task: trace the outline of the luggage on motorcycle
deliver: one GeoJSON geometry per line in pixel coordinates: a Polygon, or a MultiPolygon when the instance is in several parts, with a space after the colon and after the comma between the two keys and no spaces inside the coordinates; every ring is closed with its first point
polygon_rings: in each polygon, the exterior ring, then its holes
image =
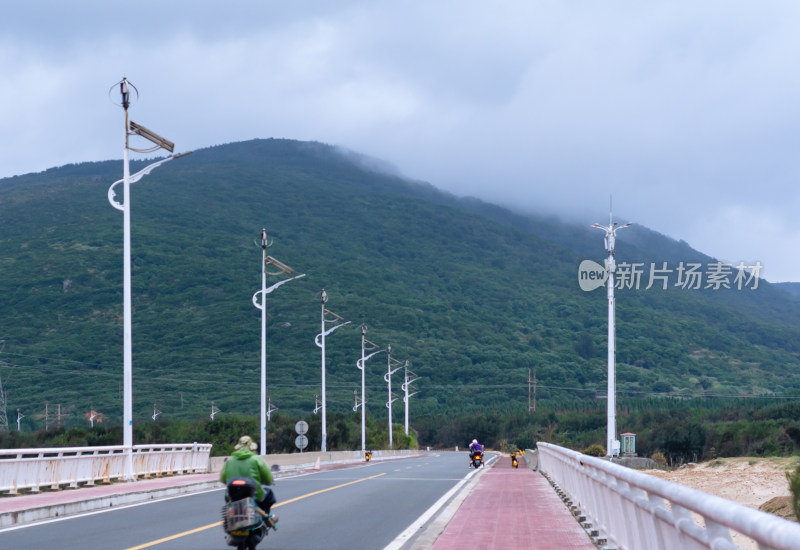
{"type": "Polygon", "coordinates": [[[229,531],[235,531],[249,528],[258,525],[262,521],[259,513],[257,504],[253,498],[248,497],[243,499],[233,501],[227,504],[225,525],[229,531]]]}
{"type": "Polygon", "coordinates": [[[257,493],[257,484],[251,477],[233,477],[227,481],[227,497],[228,503],[223,509],[225,531],[234,531],[246,529],[257,525],[262,521],[257,504],[254,497],[257,493]]]}
{"type": "Polygon", "coordinates": [[[257,493],[257,485],[254,479],[247,477],[231,477],[227,483],[227,491],[229,498],[233,501],[242,499],[255,497],[257,493]]]}

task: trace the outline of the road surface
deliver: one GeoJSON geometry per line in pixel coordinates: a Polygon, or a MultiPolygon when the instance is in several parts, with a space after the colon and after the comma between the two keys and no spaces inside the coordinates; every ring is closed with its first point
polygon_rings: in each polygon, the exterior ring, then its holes
{"type": "MultiPolygon", "coordinates": [[[[393,540],[470,472],[466,453],[446,452],[418,458],[378,462],[298,476],[278,479],[274,488],[278,503],[272,511],[281,517],[277,532],[273,532],[259,545],[259,549],[315,550],[382,549],[393,540]]],[[[66,549],[140,550],[146,548],[157,550],[210,550],[227,548],[224,534],[219,524],[224,491],[217,490],[0,531],[0,546],[3,550],[66,549]]]]}

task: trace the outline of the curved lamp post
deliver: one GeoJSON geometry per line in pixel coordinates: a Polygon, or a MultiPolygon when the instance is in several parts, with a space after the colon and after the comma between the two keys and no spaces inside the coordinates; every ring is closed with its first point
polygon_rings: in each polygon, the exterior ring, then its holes
{"type": "Polygon", "coordinates": [[[322,414],[321,423],[322,427],[321,442],[321,452],[327,452],[326,406],[326,376],[325,353],[325,337],[337,329],[350,323],[350,321],[346,321],[340,316],[326,309],[325,305],[328,299],[328,296],[323,287],[320,295],[321,299],[321,333],[315,337],[315,344],[321,348],[321,382],[322,388],[321,393],[322,397],[321,408],[322,414]],[[336,323],[340,323],[326,330],[326,323],[336,323]]]}
{"type": "Polygon", "coordinates": [[[266,275],[276,276],[281,275],[289,275],[293,273],[293,269],[265,253],[272,243],[269,239],[265,228],[262,228],[260,245],[257,241],[256,245],[262,247],[262,289],[253,294],[252,301],[255,307],[261,310],[261,371],[260,394],[260,455],[266,455],[267,423],[270,412],[267,403],[266,378],[266,310],[265,306],[266,296],[282,285],[291,281],[306,276],[301,274],[278,282],[266,288],[266,275]],[[268,271],[271,267],[274,271],[268,271]]]}
{"type": "Polygon", "coordinates": [[[365,362],[372,357],[387,350],[379,349],[379,346],[366,339],[365,336],[367,329],[366,325],[362,323],[361,328],[362,341],[361,352],[361,358],[357,361],[356,366],[361,372],[361,395],[360,406],[357,401],[354,411],[355,413],[358,407],[361,406],[361,453],[365,452],[366,433],[365,430],[365,416],[366,412],[365,405],[365,362]],[[364,356],[367,351],[372,351],[369,355],[364,356]]]}
{"type": "Polygon", "coordinates": [[[405,414],[404,429],[404,434],[408,437],[409,429],[409,409],[410,397],[417,394],[419,391],[414,388],[410,388],[412,383],[420,378],[414,373],[408,370],[409,361],[405,361],[405,370],[404,381],[401,388],[404,393],[403,401],[405,406],[404,409],[405,414]],[[409,393],[409,389],[414,389],[413,393],[409,393]]]}
{"type": "Polygon", "coordinates": [[[387,353],[388,357],[387,362],[387,374],[384,375],[384,379],[388,385],[388,400],[386,404],[388,411],[389,443],[390,449],[393,449],[392,411],[392,403],[398,399],[398,397],[392,394],[391,383],[391,375],[401,368],[404,364],[400,361],[391,358],[391,344],[387,348],[387,353]],[[396,368],[392,369],[396,364],[396,368]]]}
{"type": "Polygon", "coordinates": [[[151,164],[131,177],[129,166],[129,151],[148,153],[161,149],[173,152],[175,144],[144,127],[129,120],[128,111],[131,101],[131,88],[138,95],[136,88],[124,78],[119,84],[125,116],[125,134],[123,179],[117,181],[111,185],[108,191],[108,199],[113,207],[123,212],[123,307],[124,311],[123,328],[123,361],[124,365],[123,380],[124,391],[123,404],[123,445],[125,449],[124,480],[135,481],[132,454],[133,449],[132,426],[132,344],[131,267],[130,221],[131,212],[130,205],[130,184],[138,181],[157,167],[176,158],[190,154],[186,153],[171,156],[151,164]],[[151,142],[153,146],[146,149],[137,149],[130,146],[130,135],[138,135],[151,142]],[[115,200],[114,186],[123,183],[123,203],[121,204],[115,200]]]}
{"type": "Polygon", "coordinates": [[[608,369],[607,392],[607,457],[615,456],[615,449],[619,445],[616,439],[615,398],[615,313],[614,290],[614,275],[616,268],[614,253],[616,231],[628,227],[633,224],[628,223],[618,227],[610,213],[609,225],[605,226],[595,223],[591,227],[603,230],[606,234],[604,241],[608,256],[606,263],[606,269],[608,273],[607,284],[608,306],[608,369]]]}

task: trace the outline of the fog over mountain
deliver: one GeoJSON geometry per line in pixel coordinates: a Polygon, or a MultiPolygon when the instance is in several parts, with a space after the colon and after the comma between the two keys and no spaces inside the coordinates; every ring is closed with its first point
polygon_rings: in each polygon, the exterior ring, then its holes
{"type": "Polygon", "coordinates": [[[122,156],[122,114],[114,85],[126,75],[140,92],[130,117],[174,141],[180,151],[257,138],[287,138],[328,143],[386,160],[412,179],[426,181],[460,196],[473,196],[523,212],[553,213],[585,225],[606,220],[612,195],[616,216],[644,225],[732,263],[761,261],[769,281],[800,281],[799,230],[795,219],[800,203],[795,188],[800,172],[794,149],[800,127],[800,79],[793,70],[800,47],[796,25],[800,4],[779,0],[767,4],[657,0],[634,6],[622,1],[561,3],[508,0],[490,6],[473,0],[432,2],[321,1],[312,3],[176,1],[167,3],[143,0],[133,8],[91,0],[49,4],[45,18],[36,2],[7,5],[0,27],[2,79],[0,91],[0,176],[5,177],[78,162],[117,159],[122,156]]]}

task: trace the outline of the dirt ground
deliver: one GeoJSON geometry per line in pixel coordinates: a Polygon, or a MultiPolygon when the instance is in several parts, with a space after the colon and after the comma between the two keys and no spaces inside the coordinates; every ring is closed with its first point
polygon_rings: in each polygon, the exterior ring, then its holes
{"type": "MultiPolygon", "coordinates": [[[[757,458],[741,457],[739,458],[722,458],[699,464],[688,464],[675,471],[645,470],[645,473],[719,496],[732,501],[795,521],[790,501],[791,495],[785,473],[793,471],[798,458],[757,458]]],[[[733,543],[743,548],[756,548],[755,543],[738,534],[733,534],[733,543]]]]}

